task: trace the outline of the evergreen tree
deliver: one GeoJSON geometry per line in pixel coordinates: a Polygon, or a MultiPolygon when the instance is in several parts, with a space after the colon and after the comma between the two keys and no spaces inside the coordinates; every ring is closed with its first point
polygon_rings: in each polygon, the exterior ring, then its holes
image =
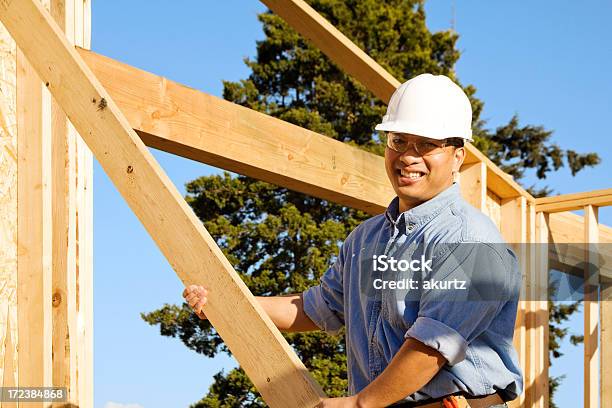
{"type": "MultiPolygon", "coordinates": [[[[337,256],[339,245],[353,228],[369,216],[365,213],[249,178],[225,173],[221,176],[202,177],[187,184],[187,200],[254,295],[277,295],[301,292],[315,284],[337,256]]],[[[345,74],[318,49],[305,40],[276,15],[268,12],[259,15],[266,38],[258,42],[256,60],[244,60],[252,72],[248,78],[239,82],[224,82],[224,98],[231,101],[381,155],[385,148],[373,129],[385,112],[386,106],[354,79],[345,74]]],[[[426,27],[423,2],[412,0],[311,0],[310,4],[329,21],[402,82],[421,73],[444,74],[457,81],[453,68],[460,55],[455,46],[459,35],[451,31],[431,33],[426,27]]],[[[574,173],[599,161],[594,153],[583,155],[564,150],[549,142],[551,132],[540,126],[520,126],[516,116],[505,126],[490,131],[480,116],[484,104],[476,96],[474,86],[464,86],[473,104],[476,145],[495,162],[519,180],[526,168],[536,169],[539,178],[567,163],[574,173]]],[[[343,332],[336,336],[315,332],[283,335],[329,396],[342,396],[347,388],[346,359],[343,332]]],[[[165,306],[141,316],[151,325],[159,325],[161,335],[180,338],[186,346],[208,357],[229,352],[209,322],[199,320],[186,304],[165,306]]],[[[207,395],[191,407],[266,406],[241,368],[216,374],[207,395]]]]}

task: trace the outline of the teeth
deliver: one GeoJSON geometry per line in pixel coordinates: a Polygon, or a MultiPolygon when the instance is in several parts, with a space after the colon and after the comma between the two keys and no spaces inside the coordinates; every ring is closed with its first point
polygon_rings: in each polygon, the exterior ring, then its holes
{"type": "Polygon", "coordinates": [[[408,177],[412,179],[417,179],[423,175],[423,173],[419,172],[407,171],[401,170],[401,175],[405,177],[408,177]]]}

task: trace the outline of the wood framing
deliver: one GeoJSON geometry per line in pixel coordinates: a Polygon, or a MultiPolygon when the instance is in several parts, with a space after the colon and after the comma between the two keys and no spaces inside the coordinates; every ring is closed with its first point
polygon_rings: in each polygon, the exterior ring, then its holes
{"type": "Polygon", "coordinates": [[[612,408],[612,316],[612,278],[609,278],[602,282],[600,294],[600,311],[599,315],[600,329],[600,341],[601,347],[600,354],[601,380],[600,378],[601,388],[601,408],[612,408]]]}
{"type": "MultiPolygon", "coordinates": [[[[500,231],[509,244],[511,244],[513,249],[519,258],[519,263],[522,274],[522,279],[520,299],[518,306],[513,342],[518,354],[520,367],[524,370],[527,364],[527,337],[526,324],[527,314],[529,307],[529,302],[525,300],[527,296],[527,249],[525,244],[527,237],[527,219],[526,215],[527,205],[526,199],[521,196],[513,199],[503,199],[501,205],[501,222],[500,231]]],[[[525,393],[522,393],[518,398],[510,403],[511,408],[520,407],[525,403],[525,393]]]]}
{"type": "MultiPolygon", "coordinates": [[[[81,55],[147,146],[245,175],[365,211],[373,215],[382,213],[394,195],[384,170],[383,158],[277,119],[207,94],[87,50],[77,49],[81,55]],[[256,152],[257,154],[243,155],[244,151],[256,152]]],[[[554,219],[551,233],[555,242],[567,242],[572,238],[581,243],[584,235],[575,227],[583,223],[572,214],[559,213],[551,215],[554,219]]],[[[487,167],[486,177],[489,195],[499,189],[499,175],[487,167]]],[[[462,173],[479,162],[474,156],[463,166],[462,173]]],[[[503,189],[506,198],[520,196],[522,192],[503,189]]],[[[601,233],[612,239],[612,228],[600,225],[601,233]]]]}
{"type": "Polygon", "coordinates": [[[535,220],[532,205],[527,204],[525,213],[527,233],[524,246],[526,259],[525,265],[526,277],[526,342],[526,363],[523,369],[524,381],[525,407],[538,407],[538,402],[537,385],[538,381],[537,364],[537,357],[539,345],[539,340],[537,334],[537,305],[535,301],[536,285],[535,272],[535,261],[533,251],[535,239],[535,220]]]}
{"type": "Polygon", "coordinates": [[[486,211],[487,185],[487,176],[486,165],[481,162],[474,162],[476,163],[465,164],[461,167],[460,176],[460,185],[462,194],[465,199],[476,208],[482,211],[486,211]]]}
{"type": "Polygon", "coordinates": [[[0,24],[0,205],[0,386],[8,387],[17,385],[17,352],[18,330],[17,303],[17,153],[16,94],[16,45],[4,27],[0,24]]]}
{"type": "MultiPolygon", "coordinates": [[[[51,176],[53,217],[52,224],[52,249],[53,269],[52,290],[53,330],[53,385],[67,387],[68,395],[67,401],[78,406],[93,406],[93,246],[93,197],[92,192],[93,166],[91,153],[58,104],[54,100],[51,107],[52,145],[51,176]]],[[[90,40],[89,24],[91,4],[89,0],[51,0],[51,14],[61,30],[65,32],[68,43],[88,47],[90,40]]]]}
{"type": "Polygon", "coordinates": [[[30,65],[22,52],[18,48],[17,55],[17,130],[18,160],[17,171],[18,183],[17,204],[18,216],[17,243],[18,247],[17,268],[18,357],[18,384],[36,384],[40,386],[50,386],[52,381],[51,303],[43,301],[51,299],[51,229],[51,196],[49,174],[51,156],[50,111],[50,96],[43,93],[43,89],[34,69],[30,65]]]}
{"type": "Polygon", "coordinates": [[[165,255],[181,280],[186,284],[207,284],[210,288],[207,316],[268,404],[272,406],[314,406],[324,394],[224,256],[214,241],[134,131],[113,101],[75,50],[68,42],[49,14],[34,0],[16,2],[6,1],[0,3],[0,18],[51,93],[89,146],[109,177],[165,255]],[[235,311],[228,315],[227,310],[235,311]]]}
{"type": "Polygon", "coordinates": [[[149,146],[184,157],[249,176],[311,195],[363,210],[371,214],[378,214],[384,211],[394,195],[385,171],[383,158],[289,123],[204,93],[89,51],[79,50],[81,55],[145,143],[149,146]]]}
{"type": "Polygon", "coordinates": [[[549,323],[548,294],[549,255],[548,251],[549,223],[549,214],[540,212],[536,214],[536,245],[534,249],[536,253],[535,259],[536,265],[538,288],[537,300],[538,304],[537,326],[539,331],[538,336],[541,346],[541,351],[539,360],[540,370],[540,379],[538,392],[541,397],[541,406],[545,408],[550,406],[549,393],[549,331],[548,327],[549,323]]]}
{"type": "Polygon", "coordinates": [[[599,376],[598,315],[599,309],[597,288],[599,283],[599,278],[597,273],[598,265],[597,251],[590,245],[599,243],[598,230],[598,208],[588,204],[584,208],[584,227],[585,259],[584,304],[584,408],[597,408],[599,405],[599,376]]]}
{"type": "Polygon", "coordinates": [[[551,213],[578,210],[583,209],[585,205],[590,205],[599,207],[612,205],[612,188],[579,193],[575,193],[562,195],[539,198],[536,199],[536,211],[541,211],[551,213]]]}
{"type": "MultiPolygon", "coordinates": [[[[383,158],[316,133],[195,90],[75,46],[90,47],[90,0],[1,0],[0,19],[18,44],[0,26],[0,80],[0,304],[0,386],[25,385],[52,385],[68,387],[70,403],[85,407],[93,406],[92,155],[89,145],[106,173],[162,251],[184,284],[206,284],[210,289],[207,316],[270,407],[313,407],[324,394],[145,146],[152,147],[374,214],[382,213],[394,195],[385,172],[383,158]]],[[[600,388],[602,408],[611,405],[612,371],[611,286],[601,286],[601,300],[587,287],[612,282],[612,274],[599,267],[603,257],[593,250],[578,255],[541,252],[533,243],[583,242],[612,242],[612,229],[597,223],[597,207],[612,204],[612,189],[535,199],[470,143],[460,177],[462,193],[469,202],[490,217],[518,255],[523,277],[514,341],[525,376],[525,391],[511,406],[548,407],[548,305],[546,295],[549,265],[577,273],[575,265],[586,259],[585,276],[585,407],[597,407],[600,388]],[[584,218],[564,212],[584,208],[584,218]],[[598,323],[601,327],[601,340],[598,346],[598,323]]],[[[385,103],[400,82],[302,0],[261,0],[385,103]]]]}

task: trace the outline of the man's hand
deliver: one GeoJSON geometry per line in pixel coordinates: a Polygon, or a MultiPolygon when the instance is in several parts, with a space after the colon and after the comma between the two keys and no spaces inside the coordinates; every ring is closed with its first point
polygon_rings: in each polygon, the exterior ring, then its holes
{"type": "Polygon", "coordinates": [[[191,285],[186,287],[183,293],[183,296],[187,302],[199,318],[205,321],[207,318],[203,310],[203,308],[207,301],[208,290],[205,287],[196,285],[191,285]]]}
{"type": "Polygon", "coordinates": [[[317,404],[315,408],[361,408],[357,403],[357,396],[349,396],[351,397],[331,398],[326,398],[322,400],[319,404],[317,404]]]}

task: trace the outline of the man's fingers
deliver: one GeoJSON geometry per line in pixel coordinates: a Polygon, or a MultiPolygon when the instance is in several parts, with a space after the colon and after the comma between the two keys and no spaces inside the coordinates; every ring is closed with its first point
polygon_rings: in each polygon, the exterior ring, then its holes
{"type": "Polygon", "coordinates": [[[199,298],[200,297],[196,294],[194,293],[190,293],[185,299],[191,306],[192,302],[195,304],[199,298]]]}
{"type": "Polygon", "coordinates": [[[194,308],[194,311],[197,313],[201,313],[203,308],[207,301],[207,299],[206,297],[202,297],[197,303],[194,308]]]}
{"type": "Polygon", "coordinates": [[[207,319],[202,309],[205,304],[206,304],[207,300],[208,291],[205,287],[196,285],[190,285],[183,290],[183,296],[189,305],[198,316],[203,319],[207,319]]]}
{"type": "Polygon", "coordinates": [[[188,296],[193,293],[199,293],[208,294],[208,289],[203,286],[193,285],[189,285],[189,286],[185,288],[182,294],[185,298],[188,296]]]}

